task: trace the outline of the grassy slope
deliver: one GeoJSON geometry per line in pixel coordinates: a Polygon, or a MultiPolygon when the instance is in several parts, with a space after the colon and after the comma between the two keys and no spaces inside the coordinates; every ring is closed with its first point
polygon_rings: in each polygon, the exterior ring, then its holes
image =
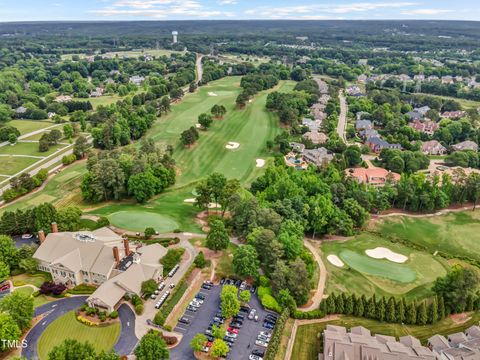
{"type": "Polygon", "coordinates": [[[29,133],[38,130],[54,125],[53,121],[45,120],[11,120],[5,125],[14,126],[20,131],[21,135],[29,133]]]}
{"type": "MultiPolygon", "coordinates": [[[[0,159],[0,173],[6,175],[12,175],[16,174],[24,169],[40,160],[36,158],[16,157],[12,156],[2,156],[0,159]]],[[[8,178],[1,178],[0,181],[6,180],[8,178]]]]}
{"type": "Polygon", "coordinates": [[[81,342],[89,341],[98,352],[102,350],[108,351],[112,349],[116,342],[120,334],[120,324],[118,323],[103,327],[91,327],[83,324],[76,320],[74,311],[72,311],[62,316],[56,320],[50,325],[46,329],[41,336],[38,343],[38,355],[41,360],[48,358],[48,352],[55,346],[59,344],[64,340],[69,338],[73,338],[81,342]]]}
{"type": "Polygon", "coordinates": [[[354,326],[363,326],[371,330],[372,334],[380,334],[389,335],[397,337],[408,335],[416,337],[424,343],[427,339],[435,334],[447,335],[464,330],[472,325],[476,325],[480,318],[480,314],[474,314],[471,319],[462,324],[455,324],[451,319],[446,319],[434,325],[424,326],[411,326],[396,324],[389,324],[367,319],[349,317],[345,316],[338,320],[322,323],[303,325],[299,326],[297,332],[291,359],[300,360],[311,360],[318,359],[318,354],[321,350],[321,339],[320,335],[328,324],[343,326],[350,328],[354,326]]]}
{"type": "MultiPolygon", "coordinates": [[[[445,274],[448,267],[447,263],[439,258],[434,259],[430,254],[414,250],[400,244],[395,244],[369,233],[365,233],[358,236],[356,239],[344,242],[335,241],[322,243],[322,250],[329,275],[327,281],[327,292],[351,291],[360,294],[370,295],[374,292],[378,295],[405,295],[409,298],[426,296],[429,292],[428,289],[437,276],[441,276],[445,274]],[[350,251],[364,255],[365,250],[377,247],[378,246],[386,247],[394,251],[409,256],[410,259],[404,264],[394,264],[386,260],[376,260],[372,259],[372,263],[384,263],[386,267],[394,265],[399,269],[405,267],[416,273],[416,279],[410,283],[389,280],[388,278],[377,276],[367,275],[347,266],[340,268],[334,266],[325,258],[331,254],[339,254],[343,251],[350,251]]],[[[366,255],[364,259],[369,260],[366,255]]]]}
{"type": "Polygon", "coordinates": [[[0,147],[0,154],[24,155],[39,156],[45,157],[50,155],[59,149],[65,146],[60,144],[56,145],[50,146],[48,151],[44,152],[39,152],[39,144],[35,142],[36,143],[26,142],[19,142],[12,146],[11,145],[7,146],[0,147]]]}

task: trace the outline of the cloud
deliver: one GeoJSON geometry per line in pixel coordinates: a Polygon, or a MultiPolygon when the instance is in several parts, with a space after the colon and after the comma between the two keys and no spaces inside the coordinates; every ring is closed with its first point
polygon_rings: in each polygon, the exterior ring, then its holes
{"type": "Polygon", "coordinates": [[[239,3],[235,0],[218,0],[218,4],[221,5],[233,5],[239,3]]]}
{"type": "Polygon", "coordinates": [[[411,9],[413,10],[402,11],[401,14],[404,15],[436,15],[448,13],[453,12],[453,10],[441,9],[411,9]]]}

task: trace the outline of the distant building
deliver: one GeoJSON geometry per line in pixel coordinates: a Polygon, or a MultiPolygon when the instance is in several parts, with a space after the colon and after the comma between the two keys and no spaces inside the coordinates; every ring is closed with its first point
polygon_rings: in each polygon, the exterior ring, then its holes
{"type": "Polygon", "coordinates": [[[423,119],[424,115],[417,111],[411,111],[407,113],[406,114],[406,115],[410,121],[420,120],[423,119]]]}
{"type": "Polygon", "coordinates": [[[456,151],[462,151],[467,150],[478,151],[478,146],[475,142],[468,140],[456,144],[452,146],[453,150],[456,151]]]}
{"type": "Polygon", "coordinates": [[[373,129],[373,125],[371,121],[369,120],[357,120],[355,124],[355,128],[357,131],[364,130],[368,130],[373,129]]]}
{"type": "Polygon", "coordinates": [[[306,162],[317,166],[321,166],[326,163],[330,162],[333,158],[333,156],[326,148],[320,147],[322,148],[304,150],[303,154],[303,158],[306,162]]]}
{"type": "Polygon", "coordinates": [[[309,140],[314,144],[322,144],[328,141],[328,136],[325,134],[321,132],[315,131],[310,131],[303,134],[303,136],[304,138],[309,140]]]}
{"type": "Polygon", "coordinates": [[[430,140],[432,141],[427,141],[422,143],[421,146],[421,150],[424,154],[429,155],[444,155],[447,151],[447,150],[441,143],[436,140],[430,140]]]}
{"type": "Polygon", "coordinates": [[[178,41],[178,32],[176,31],[172,31],[172,35],[173,39],[172,40],[173,44],[176,44],[178,41]]]}
{"type": "Polygon", "coordinates": [[[303,152],[305,149],[305,145],[301,143],[291,142],[290,141],[289,145],[292,149],[294,152],[299,153],[303,153],[303,152]]]}
{"type": "Polygon", "coordinates": [[[383,168],[353,168],[347,169],[345,171],[346,176],[350,176],[355,179],[360,183],[367,184],[374,186],[383,186],[387,181],[389,179],[396,181],[400,180],[400,175],[394,172],[389,171],[383,168]]]}
{"type": "Polygon", "coordinates": [[[308,127],[310,131],[316,131],[320,128],[321,124],[321,121],[319,120],[314,120],[307,118],[303,118],[302,121],[302,125],[308,127]]]}
{"type": "Polygon", "coordinates": [[[459,119],[465,116],[466,115],[466,111],[456,110],[458,111],[446,111],[441,114],[442,119],[443,118],[454,119],[459,119]]]}
{"type": "Polygon", "coordinates": [[[417,119],[413,122],[408,125],[417,131],[427,134],[432,135],[435,131],[439,129],[439,124],[431,120],[423,121],[423,122],[417,119]]]}
{"type": "Polygon", "coordinates": [[[142,85],[145,80],[145,77],[136,75],[132,76],[129,79],[130,82],[138,86],[142,85]]]}
{"type": "Polygon", "coordinates": [[[68,102],[72,100],[72,96],[68,95],[60,95],[56,97],[54,101],[59,103],[68,102]]]}
{"type": "Polygon", "coordinates": [[[103,88],[99,87],[98,86],[95,90],[90,93],[90,96],[93,97],[99,97],[103,96],[104,90],[103,88]]]}
{"type": "Polygon", "coordinates": [[[397,149],[401,150],[401,145],[399,144],[392,144],[376,136],[375,136],[367,138],[365,144],[370,147],[371,150],[377,153],[381,152],[384,149],[397,149]]]}
{"type": "Polygon", "coordinates": [[[425,116],[429,110],[430,110],[432,109],[428,106],[423,106],[421,107],[412,109],[415,111],[419,113],[423,116],[425,116]]]}

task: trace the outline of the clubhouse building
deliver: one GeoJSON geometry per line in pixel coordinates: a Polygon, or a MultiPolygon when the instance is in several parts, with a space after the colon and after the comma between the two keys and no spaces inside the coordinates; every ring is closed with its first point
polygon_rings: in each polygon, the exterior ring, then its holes
{"type": "Polygon", "coordinates": [[[43,231],[39,231],[40,246],[32,257],[38,261],[38,269],[50,273],[54,282],[64,284],[71,287],[81,284],[97,285],[97,289],[87,300],[90,306],[104,309],[111,312],[122,298],[126,295],[140,294],[142,282],[149,279],[159,280],[162,274],[163,268],[159,261],[166,253],[166,249],[159,244],[153,244],[146,246],[137,245],[132,251],[130,242],[106,227],[92,231],[68,232],[57,232],[57,225],[53,223],[51,233],[45,236],[43,231]]]}

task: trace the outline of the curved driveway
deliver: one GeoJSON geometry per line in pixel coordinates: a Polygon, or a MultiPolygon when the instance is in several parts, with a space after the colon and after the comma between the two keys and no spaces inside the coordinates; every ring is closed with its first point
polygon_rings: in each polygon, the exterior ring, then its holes
{"type": "MultiPolygon", "coordinates": [[[[38,341],[41,335],[49,325],[61,316],[80,307],[86,300],[88,296],[73,296],[75,297],[66,298],[45,304],[36,308],[34,316],[45,315],[26,335],[26,339],[28,346],[22,350],[22,356],[28,359],[37,359],[37,351],[38,341]]],[[[117,353],[121,355],[127,355],[132,352],[138,341],[135,335],[135,314],[127,304],[122,304],[118,310],[121,323],[121,332],[118,340],[114,348],[117,353]]]]}

